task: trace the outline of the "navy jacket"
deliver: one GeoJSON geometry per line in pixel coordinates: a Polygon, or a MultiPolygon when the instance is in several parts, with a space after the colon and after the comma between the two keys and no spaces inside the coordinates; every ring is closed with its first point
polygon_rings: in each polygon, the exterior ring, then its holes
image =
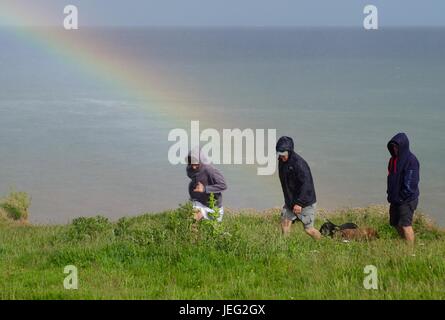
{"type": "Polygon", "coordinates": [[[278,141],[276,147],[277,152],[288,151],[289,153],[289,158],[287,162],[279,161],[279,175],[286,206],[290,209],[296,204],[304,208],[313,204],[316,202],[316,195],[312,175],[308,164],[303,158],[294,152],[294,144],[292,138],[288,137],[281,137],[278,141]]]}
{"type": "Polygon", "coordinates": [[[387,146],[391,156],[388,166],[387,189],[387,200],[392,204],[400,205],[417,199],[419,196],[419,186],[418,188],[420,173],[419,162],[415,155],[409,150],[409,140],[405,133],[398,133],[389,141],[387,146]],[[394,153],[391,146],[393,143],[397,145],[399,150],[397,157],[394,153]]]}

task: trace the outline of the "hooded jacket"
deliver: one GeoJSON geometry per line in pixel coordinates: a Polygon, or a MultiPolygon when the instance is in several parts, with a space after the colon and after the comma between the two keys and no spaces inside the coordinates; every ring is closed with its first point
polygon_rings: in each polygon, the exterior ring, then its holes
{"type": "Polygon", "coordinates": [[[226,190],[227,186],[224,178],[221,172],[210,164],[204,155],[198,150],[193,150],[189,152],[187,160],[188,165],[186,171],[187,175],[191,180],[188,187],[190,198],[193,201],[198,201],[207,207],[208,205],[210,194],[213,193],[218,207],[222,207],[222,191],[226,190]],[[204,185],[205,189],[203,193],[193,191],[198,183],[199,182],[204,185]],[[199,163],[199,167],[197,170],[193,170],[190,163],[199,163]]]}
{"type": "Polygon", "coordinates": [[[311,171],[306,161],[294,151],[294,144],[292,138],[288,137],[281,137],[278,141],[276,147],[276,152],[288,151],[289,155],[288,161],[284,162],[279,159],[279,175],[284,197],[285,204],[290,210],[296,204],[304,208],[313,204],[316,202],[316,195],[311,171]]]}
{"type": "Polygon", "coordinates": [[[406,203],[417,199],[420,193],[418,186],[420,178],[420,173],[419,162],[415,155],[410,151],[408,138],[405,133],[398,133],[388,142],[387,147],[391,155],[388,166],[387,189],[387,198],[388,202],[398,205],[406,203]],[[395,155],[391,146],[393,143],[398,145],[398,155],[395,155]]]}

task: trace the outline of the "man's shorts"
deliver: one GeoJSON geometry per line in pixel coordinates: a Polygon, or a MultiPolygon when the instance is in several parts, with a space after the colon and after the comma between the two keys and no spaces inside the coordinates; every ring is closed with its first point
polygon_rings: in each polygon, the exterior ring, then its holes
{"type": "Polygon", "coordinates": [[[315,204],[302,208],[302,209],[301,213],[296,215],[293,211],[285,206],[283,208],[281,212],[281,220],[289,220],[293,222],[300,221],[303,223],[305,229],[309,229],[314,227],[316,208],[316,203],[313,203],[315,204]]]}
{"type": "Polygon", "coordinates": [[[418,202],[418,198],[412,201],[404,204],[399,205],[391,204],[390,207],[390,225],[396,227],[405,227],[412,226],[414,212],[417,208],[418,202]]]}
{"type": "MultiPolygon", "coordinates": [[[[193,201],[193,207],[194,209],[198,209],[200,210],[202,214],[204,219],[209,220],[211,219],[209,213],[214,213],[214,210],[211,209],[201,203],[202,202],[197,201],[193,201]]],[[[221,222],[223,218],[224,212],[224,208],[222,207],[220,208],[219,209],[219,216],[217,219],[218,222],[221,222]]]]}

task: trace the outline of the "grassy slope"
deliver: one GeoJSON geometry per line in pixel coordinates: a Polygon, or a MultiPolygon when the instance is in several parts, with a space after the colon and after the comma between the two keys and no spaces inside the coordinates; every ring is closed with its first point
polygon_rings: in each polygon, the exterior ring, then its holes
{"type": "MultiPolygon", "coordinates": [[[[398,240],[393,230],[387,226],[386,208],[371,207],[364,209],[352,209],[334,212],[330,217],[336,223],[351,221],[378,229],[381,237],[378,241],[344,243],[329,238],[316,243],[303,233],[301,225],[295,225],[290,238],[280,236],[278,212],[273,210],[262,214],[244,213],[227,213],[223,225],[224,230],[213,237],[210,226],[202,224],[198,232],[190,232],[189,209],[124,219],[117,223],[111,223],[103,219],[81,219],[69,226],[25,226],[0,219],[0,299],[100,299],[107,298],[140,299],[307,299],[366,299],[445,298],[445,235],[428,224],[424,218],[418,218],[415,225],[418,236],[416,248],[410,248],[398,240]],[[71,263],[79,268],[79,290],[64,290],[63,285],[63,267],[71,263]],[[362,284],[364,276],[363,268],[370,264],[378,266],[380,290],[365,290],[362,284]]],[[[317,221],[317,228],[322,221],[323,212],[317,221]]]]}

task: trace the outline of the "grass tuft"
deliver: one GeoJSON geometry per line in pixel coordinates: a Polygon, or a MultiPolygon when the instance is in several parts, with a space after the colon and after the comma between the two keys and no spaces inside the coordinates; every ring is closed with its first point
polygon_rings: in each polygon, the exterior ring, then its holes
{"type": "Polygon", "coordinates": [[[28,194],[24,192],[11,191],[9,195],[5,198],[0,201],[0,218],[8,218],[17,221],[27,221],[29,216],[28,210],[29,210],[31,200],[28,194]]]}

